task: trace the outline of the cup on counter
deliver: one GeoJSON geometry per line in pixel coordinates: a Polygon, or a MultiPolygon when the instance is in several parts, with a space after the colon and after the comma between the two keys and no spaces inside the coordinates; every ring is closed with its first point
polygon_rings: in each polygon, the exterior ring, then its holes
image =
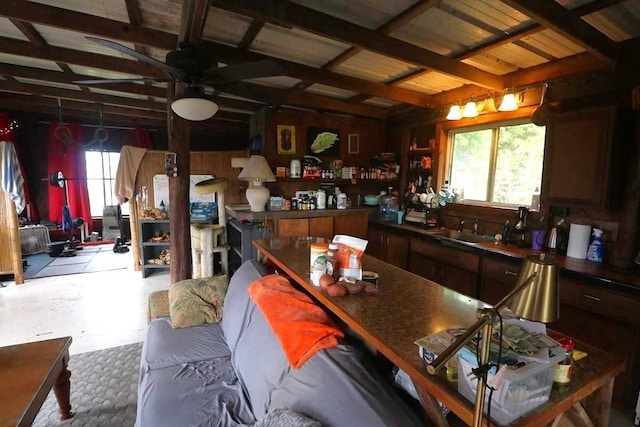
{"type": "Polygon", "coordinates": [[[532,249],[537,250],[543,250],[544,246],[545,238],[546,234],[546,230],[533,230],[532,233],[532,249]]]}
{"type": "Polygon", "coordinates": [[[405,212],[403,211],[398,211],[397,214],[397,222],[398,224],[402,224],[403,222],[405,212]]]}
{"type": "Polygon", "coordinates": [[[362,280],[373,284],[377,287],[378,285],[378,281],[379,277],[378,273],[372,271],[368,271],[366,270],[362,272],[362,280]]]}

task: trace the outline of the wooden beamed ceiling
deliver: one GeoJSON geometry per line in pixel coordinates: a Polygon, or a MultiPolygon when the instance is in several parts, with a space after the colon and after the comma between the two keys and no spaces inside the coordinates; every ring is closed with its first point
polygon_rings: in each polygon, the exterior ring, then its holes
{"type": "MultiPolygon", "coordinates": [[[[72,9],[74,2],[61,0],[56,7],[25,0],[3,0],[0,4],[0,15],[8,19],[0,21],[0,105],[17,105],[23,110],[48,112],[60,103],[73,114],[92,116],[98,109],[97,104],[105,105],[104,112],[115,120],[145,120],[160,124],[166,120],[167,92],[165,84],[107,83],[88,86],[73,83],[88,78],[102,78],[100,73],[118,73],[134,77],[166,79],[165,72],[144,62],[90,50],[75,43],[53,42],[49,34],[58,30],[104,38],[128,45],[148,56],[177,49],[178,40],[199,42],[218,63],[230,64],[273,59],[286,69],[286,79],[274,81],[259,80],[216,87],[214,95],[221,109],[211,121],[226,126],[248,125],[249,116],[265,105],[301,107],[307,109],[383,119],[407,112],[443,107],[451,103],[487,93],[500,93],[508,88],[528,87],[587,73],[599,72],[616,76],[620,90],[637,85],[635,60],[640,52],[638,36],[631,27],[640,17],[632,16],[616,24],[615,18],[624,6],[621,0],[593,0],[570,10],[555,1],[519,0],[479,0],[477,10],[459,10],[446,0],[419,0],[402,9],[389,8],[384,18],[373,19],[383,12],[362,10],[358,16],[348,16],[354,11],[310,9],[306,1],[258,0],[184,0],[180,19],[174,26],[169,20],[148,26],[149,8],[159,7],[170,0],[95,0],[106,8],[120,5],[127,22],[72,9]],[[275,27],[284,33],[307,34],[314,44],[340,51],[336,54],[324,53],[323,60],[300,60],[301,45],[286,46],[290,39],[272,40],[275,27]],[[412,39],[427,22],[435,22],[432,16],[446,20],[452,34],[437,34],[423,46],[412,39]],[[245,29],[232,37],[215,27],[223,19],[246,22],[245,29]],[[455,29],[473,27],[484,37],[464,43],[455,29]],[[610,26],[621,28],[608,34],[598,26],[599,14],[606,12],[610,26]],[[505,14],[490,21],[480,13],[483,6],[505,14]],[[369,70],[360,70],[363,55],[377,55],[369,70]],[[388,70],[388,77],[375,79],[379,69],[388,70]],[[50,64],[47,68],[29,63],[35,60],[50,64]],[[280,51],[269,50],[269,42],[279,46],[280,51]]],[[[557,88],[550,93],[557,100],[576,94],[557,88]]]]}

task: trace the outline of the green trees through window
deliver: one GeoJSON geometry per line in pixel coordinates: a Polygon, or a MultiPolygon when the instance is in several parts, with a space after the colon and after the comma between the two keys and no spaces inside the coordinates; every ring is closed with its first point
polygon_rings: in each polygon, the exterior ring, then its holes
{"type": "Polygon", "coordinates": [[[464,189],[464,196],[467,201],[487,202],[500,205],[530,206],[532,194],[541,187],[545,136],[545,127],[539,127],[533,123],[521,123],[496,124],[469,129],[458,129],[449,131],[449,137],[451,153],[449,167],[451,188],[464,189]]]}

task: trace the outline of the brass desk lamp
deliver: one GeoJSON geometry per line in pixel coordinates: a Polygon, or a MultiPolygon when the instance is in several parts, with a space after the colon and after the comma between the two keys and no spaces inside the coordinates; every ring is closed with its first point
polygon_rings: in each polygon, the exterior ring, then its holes
{"type": "MultiPolygon", "coordinates": [[[[455,356],[462,347],[479,332],[482,331],[480,351],[480,368],[487,367],[489,361],[491,337],[493,332],[493,325],[499,311],[511,301],[511,310],[517,315],[529,320],[547,323],[553,322],[559,317],[558,274],[557,264],[545,259],[545,254],[527,256],[519,275],[516,284],[511,292],[493,307],[478,310],[478,321],[474,324],[431,363],[427,367],[428,372],[433,375],[446,364],[449,359],[455,356]]],[[[486,369],[480,369],[485,373],[478,376],[473,426],[480,427],[483,421],[486,386],[486,369]]]]}

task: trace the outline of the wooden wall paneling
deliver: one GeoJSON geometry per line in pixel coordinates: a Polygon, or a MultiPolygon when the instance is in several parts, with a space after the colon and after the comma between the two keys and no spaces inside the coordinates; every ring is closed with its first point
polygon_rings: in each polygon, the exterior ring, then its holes
{"type": "MultiPolygon", "coordinates": [[[[247,157],[249,153],[245,150],[236,150],[234,151],[202,152],[190,152],[190,174],[195,175],[204,175],[209,174],[219,177],[225,177],[229,179],[229,187],[225,193],[225,204],[246,203],[243,182],[238,180],[237,177],[240,171],[231,167],[231,157],[247,157]]],[[[153,175],[165,174],[164,163],[164,157],[167,151],[146,151],[137,173],[135,188],[139,189],[143,185],[147,187],[149,198],[149,205],[153,206],[155,202],[153,192],[153,175]]],[[[135,270],[140,270],[140,243],[137,224],[138,220],[136,201],[132,200],[130,221],[131,231],[131,244],[134,255],[135,270]]]]}
{"type": "Polygon", "coordinates": [[[15,208],[15,204],[11,199],[9,194],[0,189],[0,241],[4,243],[0,247],[0,274],[13,274],[16,284],[23,284],[24,280],[20,242],[17,214],[15,208]]]}

